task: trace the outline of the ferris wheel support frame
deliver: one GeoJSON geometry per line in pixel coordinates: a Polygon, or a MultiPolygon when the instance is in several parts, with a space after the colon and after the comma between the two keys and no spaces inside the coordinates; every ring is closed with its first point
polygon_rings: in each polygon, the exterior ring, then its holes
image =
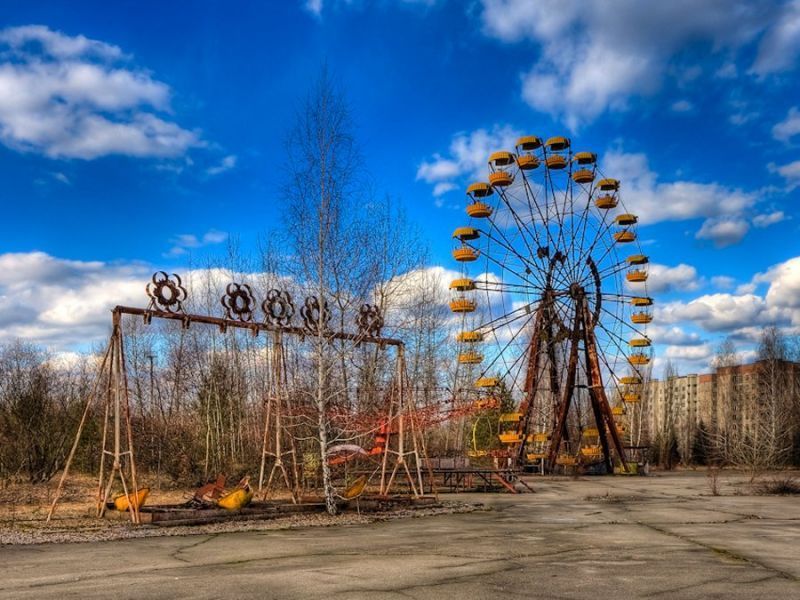
{"type": "Polygon", "coordinates": [[[546,293],[536,312],[531,339],[528,348],[528,361],[525,384],[527,403],[520,424],[521,440],[516,459],[519,465],[525,465],[525,453],[535,397],[539,389],[539,364],[543,344],[548,357],[550,376],[550,396],[559,400],[555,412],[555,420],[544,469],[548,472],[553,471],[562,442],[569,440],[568,416],[572,402],[578,365],[580,361],[579,343],[583,342],[583,350],[586,372],[588,376],[588,390],[591,407],[598,431],[605,466],[609,474],[614,469],[608,435],[619,458],[623,471],[628,472],[627,459],[604,388],[594,332],[594,321],[583,291],[579,289],[576,301],[578,305],[570,335],[571,342],[565,387],[560,397],[553,348],[553,329],[555,316],[551,310],[552,298],[546,293]]]}

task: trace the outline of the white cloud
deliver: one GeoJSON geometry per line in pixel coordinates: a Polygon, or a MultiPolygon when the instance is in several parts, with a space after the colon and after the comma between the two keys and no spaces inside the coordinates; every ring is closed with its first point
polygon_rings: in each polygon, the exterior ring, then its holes
{"type": "Polygon", "coordinates": [[[38,43],[45,49],[47,54],[59,58],[72,58],[82,56],[92,56],[113,61],[124,57],[119,47],[98,41],[89,39],[82,35],[72,37],[40,25],[30,25],[5,29],[0,32],[0,43],[4,43],[14,50],[21,51],[26,46],[32,43],[38,43]]]}
{"type": "MultiPolygon", "coordinates": [[[[111,309],[118,304],[145,308],[150,301],[144,290],[154,271],[152,266],[141,263],[109,263],[98,261],[80,261],[57,258],[42,252],[0,254],[0,344],[19,339],[46,347],[55,352],[86,351],[91,345],[105,342],[111,330],[111,309]]],[[[183,283],[188,291],[186,311],[221,315],[222,308],[216,299],[222,296],[226,284],[232,280],[251,283],[259,303],[263,298],[263,291],[275,286],[292,288],[291,280],[266,273],[232,273],[226,269],[205,269],[181,272],[183,283]]]]}
{"type": "Polygon", "coordinates": [[[672,360],[676,359],[682,361],[687,361],[703,363],[707,363],[714,353],[714,348],[709,344],[703,344],[699,345],[688,346],[684,345],[671,345],[667,346],[664,352],[664,357],[672,360]]]}
{"type": "Polygon", "coordinates": [[[753,218],[753,225],[758,228],[764,228],[769,226],[786,220],[787,218],[783,211],[772,211],[774,212],[759,214],[753,218]]]}
{"type": "Polygon", "coordinates": [[[675,326],[667,326],[651,325],[647,330],[647,335],[654,343],[677,346],[695,346],[703,344],[702,338],[695,332],[686,332],[683,328],[675,326]]]}
{"type": "MultiPolygon", "coordinates": [[[[362,9],[366,6],[371,6],[373,3],[364,3],[357,0],[340,0],[328,3],[328,0],[305,0],[303,6],[306,11],[318,18],[320,18],[325,7],[331,5],[352,9],[362,9]]],[[[422,7],[429,8],[438,4],[441,0],[396,0],[393,2],[382,2],[379,6],[390,6],[395,5],[411,7],[422,7]]]]}
{"type": "Polygon", "coordinates": [[[232,169],[236,166],[237,162],[237,155],[228,155],[223,158],[220,163],[207,169],[206,172],[209,175],[216,175],[232,169]]]}
{"type": "Polygon", "coordinates": [[[800,257],[795,257],[773,266],[765,272],[757,274],[750,283],[737,287],[736,294],[720,293],[704,295],[687,302],[678,301],[655,307],[655,322],[662,325],[690,323],[708,332],[732,334],[749,339],[759,337],[752,332],[769,325],[787,327],[800,326],[800,257]],[[763,295],[755,293],[762,284],[769,286],[763,295]]]}
{"type": "Polygon", "coordinates": [[[435,153],[432,160],[428,162],[424,162],[419,166],[416,177],[419,180],[423,180],[428,183],[432,183],[458,176],[461,173],[459,164],[452,160],[446,159],[435,153]]]}
{"type": "Polygon", "coordinates": [[[7,48],[0,61],[0,142],[16,150],[41,153],[52,158],[78,158],[88,160],[111,154],[145,157],[174,157],[182,155],[191,147],[204,145],[197,134],[155,114],[168,112],[170,91],[167,85],[153,79],[148,72],[129,67],[118,47],[80,36],[68,36],[41,26],[25,26],[0,30],[0,49],[7,48]]]}
{"type": "Polygon", "coordinates": [[[785,179],[786,182],[790,189],[793,189],[799,185],[800,185],[800,160],[797,160],[790,163],[780,166],[770,163],[767,168],[772,172],[776,172],[785,179]]]}
{"type": "Polygon", "coordinates": [[[800,51],[800,0],[795,0],[784,3],[781,13],[774,17],[774,24],[761,40],[756,59],[752,67],[751,71],[757,75],[762,76],[781,71],[787,70],[795,66],[795,61],[800,51]]]}
{"type": "MultiPolygon", "coordinates": [[[[619,151],[610,151],[605,154],[602,160],[604,174],[621,180],[621,194],[626,207],[638,215],[643,225],[664,221],[675,221],[706,217],[704,237],[727,227],[716,227],[719,218],[730,217],[741,222],[743,213],[757,202],[757,194],[736,188],[731,188],[718,183],[700,183],[689,181],[660,182],[657,174],[650,169],[646,155],[639,153],[627,153],[619,151]]],[[[740,223],[737,230],[743,230],[740,223]]]]}
{"type": "Polygon", "coordinates": [[[693,266],[682,263],[673,267],[669,267],[661,264],[654,263],[649,266],[649,275],[647,283],[648,293],[663,293],[675,290],[685,291],[690,292],[698,289],[701,283],[701,279],[698,275],[697,270],[693,266]]]}
{"type": "Polygon", "coordinates": [[[433,191],[433,196],[438,197],[442,195],[457,188],[455,184],[448,182],[439,182],[435,184],[433,191]]]}
{"type": "Polygon", "coordinates": [[[323,7],[323,0],[306,0],[304,6],[307,11],[318,17],[321,16],[322,11],[323,7]]]}
{"type": "Polygon", "coordinates": [[[482,17],[485,34],[509,43],[531,40],[539,45],[534,65],[522,76],[522,97],[535,109],[562,119],[572,130],[607,111],[627,109],[631,98],[649,96],[658,90],[670,74],[682,82],[693,67],[675,61],[688,46],[697,45],[724,63],[717,72],[729,72],[730,59],[738,50],[763,36],[753,70],[758,75],[791,68],[799,46],[800,35],[794,35],[794,9],[773,0],[752,4],[741,0],[732,6],[730,0],[674,0],[664,3],[643,3],[636,0],[618,0],[611,10],[605,0],[483,0],[482,17]]]}
{"type": "Polygon", "coordinates": [[[174,245],[165,256],[178,256],[186,254],[190,250],[217,244],[224,242],[228,239],[228,233],[215,230],[211,230],[200,236],[193,234],[180,234],[174,237],[170,242],[174,245]]]}
{"type": "Polygon", "coordinates": [[[687,100],[683,99],[673,103],[670,108],[673,112],[682,113],[688,112],[692,111],[694,107],[692,103],[687,100]]]}
{"type": "MultiPolygon", "coordinates": [[[[738,241],[750,228],[744,216],[758,201],[758,194],[716,183],[702,183],[680,180],[668,182],[659,181],[659,175],[652,171],[644,154],[610,150],[602,156],[602,170],[604,174],[621,180],[621,196],[626,208],[639,216],[641,223],[646,225],[664,221],[676,221],[700,218],[707,219],[697,237],[711,239],[720,246],[738,241]]],[[[419,165],[416,178],[434,185],[434,196],[439,196],[455,188],[462,178],[484,181],[488,173],[487,158],[495,150],[513,150],[515,141],[522,133],[509,125],[495,125],[491,130],[483,129],[453,135],[447,154],[434,154],[432,158],[419,165]]]]}
{"type": "Polygon", "coordinates": [[[699,297],[687,303],[681,302],[671,302],[655,309],[656,321],[660,323],[671,324],[687,321],[695,324],[710,332],[722,332],[734,330],[756,322],[765,311],[767,307],[763,298],[753,294],[747,294],[739,296],[725,293],[717,293],[699,297]]]}
{"type": "Polygon", "coordinates": [[[732,62],[726,62],[714,73],[715,77],[722,79],[735,79],[738,75],[738,70],[736,64],[732,62]]]}
{"type": "MultiPolygon", "coordinates": [[[[469,133],[462,132],[453,136],[447,156],[436,154],[429,160],[422,162],[418,168],[416,178],[431,184],[445,183],[453,187],[438,187],[439,190],[451,191],[455,186],[453,180],[463,176],[468,176],[476,180],[485,180],[488,172],[487,160],[490,154],[498,150],[513,150],[516,139],[523,134],[508,125],[496,125],[490,130],[482,128],[469,133]]],[[[434,188],[434,195],[440,195],[434,188]]]]}
{"type": "Polygon", "coordinates": [[[796,107],[791,107],[786,118],[782,121],[773,126],[772,131],[773,138],[777,140],[786,142],[796,135],[800,134],[800,110],[796,107]]]}
{"type": "Polygon", "coordinates": [[[713,286],[719,289],[725,290],[732,289],[736,282],[735,278],[729,276],[721,275],[711,277],[711,282],[713,286]]]}
{"type": "Polygon", "coordinates": [[[145,268],[137,265],[116,265],[95,261],[75,261],[55,258],[41,252],[27,253],[12,253],[0,255],[0,341],[5,342],[17,338],[62,349],[77,343],[90,343],[103,338],[109,328],[110,318],[109,309],[118,304],[143,303],[143,283],[149,275],[145,268]]]}
{"type": "MultiPolygon", "coordinates": [[[[775,307],[796,309],[800,308],[800,257],[795,257],[772,267],[764,273],[756,276],[753,280],[758,283],[769,283],[769,287],[765,297],[769,306],[775,307]]],[[[795,321],[800,322],[800,314],[794,313],[795,321]]]]}
{"type": "Polygon", "coordinates": [[[737,243],[742,240],[749,230],[749,223],[743,219],[735,217],[722,217],[724,218],[710,219],[706,220],[699,231],[694,235],[698,239],[707,239],[712,241],[717,248],[723,248],[737,243]]]}
{"type": "Polygon", "coordinates": [[[736,294],[740,295],[753,294],[756,292],[758,285],[752,282],[748,282],[740,285],[736,287],[736,294]]]}

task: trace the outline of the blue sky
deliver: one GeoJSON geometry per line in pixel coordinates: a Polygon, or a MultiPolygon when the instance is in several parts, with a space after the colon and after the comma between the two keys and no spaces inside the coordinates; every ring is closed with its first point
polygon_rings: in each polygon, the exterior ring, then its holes
{"type": "Polygon", "coordinates": [[[521,0],[316,1],[306,2],[173,3],[135,2],[40,2],[5,5],[0,24],[0,197],[4,209],[0,229],[0,317],[3,339],[20,335],[65,350],[102,336],[106,318],[98,308],[140,294],[142,274],[156,267],[180,270],[208,254],[222,253],[227,236],[237,236],[246,249],[277,222],[284,134],[297,105],[325,62],[349,96],[367,169],[378,188],[397,198],[431,247],[431,264],[450,267],[450,232],[463,221],[463,188],[484,167],[487,154],[518,134],[569,135],[578,146],[598,152],[606,173],[623,179],[623,201],[641,216],[640,235],[654,264],[652,280],[660,324],[653,330],[661,358],[671,357],[684,370],[704,370],[720,338],[731,333],[749,351],[760,327],[774,323],[793,333],[800,325],[800,222],[796,208],[800,183],[799,2],[672,1],[665,6],[621,0],[612,12],[604,1],[532,3],[521,0]]]}

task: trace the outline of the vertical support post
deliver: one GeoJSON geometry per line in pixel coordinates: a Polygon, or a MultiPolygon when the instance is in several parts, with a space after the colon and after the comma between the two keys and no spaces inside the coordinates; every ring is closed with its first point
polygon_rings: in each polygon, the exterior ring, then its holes
{"type": "Polygon", "coordinates": [[[291,454],[296,475],[296,458],[294,449],[283,451],[283,436],[285,432],[283,422],[283,414],[284,400],[286,396],[284,372],[285,368],[282,332],[278,330],[273,333],[273,349],[270,366],[272,387],[270,393],[264,437],[264,445],[262,449],[261,473],[259,481],[259,492],[262,487],[265,459],[267,455],[274,456],[275,460],[266,484],[264,493],[265,497],[269,494],[276,471],[279,471],[285,485],[290,494],[293,503],[298,503],[297,491],[291,482],[283,460],[284,454],[291,454]],[[266,441],[271,426],[274,436],[274,454],[266,451],[266,441]]]}
{"type": "Polygon", "coordinates": [[[580,306],[576,306],[571,342],[566,382],[562,400],[559,408],[557,420],[547,457],[547,470],[552,472],[562,440],[566,433],[568,424],[567,418],[574,391],[578,360],[578,346],[580,338],[580,328],[582,320],[582,313],[580,306]]]}
{"type": "MultiPolygon", "coordinates": [[[[589,363],[590,383],[596,394],[598,408],[607,427],[624,471],[628,472],[627,458],[616,428],[616,424],[602,384],[602,377],[593,326],[591,324],[591,316],[584,301],[582,308],[586,322],[584,330],[584,336],[589,363]]],[[[607,458],[607,463],[610,463],[610,458],[607,458]]]]}
{"type": "Polygon", "coordinates": [[[527,438],[530,428],[530,422],[533,412],[536,392],[538,388],[539,362],[540,347],[542,342],[541,332],[543,324],[543,306],[545,301],[537,308],[532,335],[528,348],[529,355],[524,388],[527,403],[525,412],[521,420],[519,433],[522,437],[516,460],[519,467],[525,464],[527,438]]]}
{"type": "Polygon", "coordinates": [[[106,350],[91,390],[87,398],[84,410],[79,423],[74,440],[66,461],[45,522],[49,523],[53,515],[58,502],[66,479],[69,473],[70,468],[78,447],[89,411],[96,398],[97,391],[110,353],[111,345],[106,346],[106,350]]]}

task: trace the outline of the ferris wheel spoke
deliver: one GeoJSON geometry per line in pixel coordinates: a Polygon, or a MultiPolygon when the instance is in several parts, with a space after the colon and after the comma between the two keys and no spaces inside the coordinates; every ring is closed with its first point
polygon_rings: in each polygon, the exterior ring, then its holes
{"type": "MultiPolygon", "coordinates": [[[[509,268],[508,266],[499,261],[488,253],[484,253],[484,256],[489,260],[502,269],[509,271],[520,279],[535,287],[540,287],[537,284],[527,278],[518,272],[509,268]]],[[[466,246],[478,252],[480,251],[478,248],[471,244],[465,242],[466,246]]],[[[535,271],[531,271],[531,275],[537,272],[535,271]]]]}
{"type": "Polygon", "coordinates": [[[612,318],[619,322],[633,332],[645,338],[648,337],[646,332],[636,327],[632,324],[627,322],[616,314],[603,307],[601,310],[606,313],[612,318]]]}
{"type": "MultiPolygon", "coordinates": [[[[535,224],[535,219],[532,215],[529,223],[523,219],[514,207],[514,202],[518,200],[517,196],[511,193],[510,189],[506,188],[500,188],[497,193],[503,203],[510,213],[516,224],[524,233],[528,233],[535,243],[537,247],[541,246],[541,242],[539,238],[538,231],[536,227],[529,228],[529,224],[535,224]]],[[[534,248],[528,243],[528,238],[525,236],[526,245],[531,255],[535,255],[534,248]]],[[[525,193],[526,203],[530,204],[526,193],[525,193]]],[[[523,182],[525,181],[523,174],[523,182]]]]}
{"type": "MultiPolygon", "coordinates": [[[[597,263],[601,263],[611,252],[615,251],[616,247],[617,247],[615,243],[610,243],[607,247],[605,251],[600,257],[597,261],[597,263]]],[[[631,227],[625,227],[622,231],[629,231],[631,227]]]]}
{"type": "Polygon", "coordinates": [[[627,340],[617,333],[611,330],[605,325],[599,322],[594,326],[598,327],[607,334],[608,334],[609,338],[607,339],[614,341],[614,344],[623,356],[627,356],[627,351],[617,342],[621,342],[623,344],[627,344],[629,340],[627,340]]]}
{"type": "Polygon", "coordinates": [[[630,303],[632,299],[643,297],[639,295],[605,292],[601,295],[604,301],[623,303],[630,303]]]}
{"type": "Polygon", "coordinates": [[[544,288],[540,286],[533,286],[525,284],[513,283],[498,281],[487,281],[475,280],[475,290],[499,293],[503,292],[525,294],[533,291],[542,292],[544,288]]]}
{"type": "Polygon", "coordinates": [[[538,276],[538,269],[536,269],[534,264],[530,263],[509,241],[508,245],[498,240],[492,236],[490,232],[479,230],[478,231],[490,240],[503,248],[510,253],[520,261],[520,264],[526,268],[526,272],[529,272],[535,276],[538,276]],[[532,270],[531,267],[535,267],[532,270]]]}
{"type": "MultiPolygon", "coordinates": [[[[568,198],[570,209],[569,213],[570,235],[569,248],[572,258],[570,266],[570,271],[573,281],[577,276],[578,266],[576,262],[576,239],[577,241],[576,228],[575,199],[575,189],[574,185],[567,185],[565,192],[565,206],[568,198]]],[[[567,175],[568,181],[572,181],[573,169],[573,156],[570,149],[568,164],[568,171],[567,175]]]]}
{"type": "MultiPolygon", "coordinates": [[[[592,201],[594,197],[595,189],[593,181],[588,191],[585,205],[581,213],[580,221],[582,225],[580,242],[578,248],[578,255],[574,257],[574,264],[576,268],[581,269],[582,267],[582,263],[585,262],[585,258],[581,255],[586,241],[585,236],[589,221],[588,217],[592,201]]],[[[595,167],[595,177],[597,173],[597,169],[595,167]]]]}
{"type": "Polygon", "coordinates": [[[587,265],[587,261],[591,254],[590,252],[583,252],[587,245],[586,234],[588,229],[590,209],[594,193],[594,188],[591,189],[586,199],[586,203],[584,209],[581,213],[581,227],[580,240],[577,246],[577,252],[574,259],[575,277],[577,281],[583,279],[587,265]]]}
{"type": "MultiPolygon", "coordinates": [[[[536,222],[536,217],[533,213],[533,206],[535,206],[541,223],[543,224],[548,246],[555,246],[554,242],[551,237],[549,227],[547,226],[548,220],[542,212],[541,207],[533,190],[530,182],[524,171],[522,171],[523,183],[523,187],[532,222],[536,222]]],[[[543,244],[539,243],[540,247],[543,244]]]]}
{"type": "MultiPolygon", "coordinates": [[[[538,252],[533,249],[529,242],[528,236],[532,236],[537,246],[537,250],[542,245],[538,235],[538,230],[535,226],[530,229],[528,227],[514,209],[510,200],[508,199],[506,190],[500,189],[497,193],[512,215],[525,245],[530,255],[534,261],[538,258],[538,252]]],[[[492,221],[493,226],[500,231],[499,226],[492,221]]]]}
{"type": "Polygon", "coordinates": [[[601,361],[605,366],[611,376],[612,384],[619,397],[621,397],[622,393],[618,380],[615,376],[615,371],[608,361],[604,353],[597,353],[601,361]]]}
{"type": "Polygon", "coordinates": [[[625,270],[628,266],[628,262],[625,260],[621,260],[615,264],[609,265],[598,271],[601,278],[611,277],[625,270]]]}
{"type": "MultiPolygon", "coordinates": [[[[531,314],[529,315],[522,315],[527,317],[526,321],[521,325],[517,332],[513,334],[500,351],[483,371],[484,374],[490,372],[492,368],[500,358],[504,355],[506,351],[521,334],[526,328],[526,326],[535,315],[531,314]]],[[[500,344],[495,327],[492,331],[496,341],[500,344]]],[[[512,364],[512,368],[519,360],[519,356],[516,361],[512,364]]]]}
{"type": "Polygon", "coordinates": [[[484,323],[482,323],[474,328],[475,331],[484,332],[491,332],[502,327],[505,327],[516,321],[534,314],[536,309],[531,310],[531,304],[527,304],[519,308],[513,310],[484,323]]]}
{"type": "MultiPolygon", "coordinates": [[[[594,239],[591,242],[586,250],[580,254],[577,262],[583,264],[587,261],[585,260],[592,255],[596,247],[599,242],[607,240],[610,230],[614,223],[614,220],[606,221],[608,215],[608,211],[604,211],[602,220],[599,227],[596,231],[594,239]]],[[[599,264],[602,261],[602,257],[600,260],[594,261],[599,264]]],[[[608,252],[607,252],[602,256],[605,257],[608,252]]],[[[614,247],[612,243],[610,247],[614,247]]]]}

